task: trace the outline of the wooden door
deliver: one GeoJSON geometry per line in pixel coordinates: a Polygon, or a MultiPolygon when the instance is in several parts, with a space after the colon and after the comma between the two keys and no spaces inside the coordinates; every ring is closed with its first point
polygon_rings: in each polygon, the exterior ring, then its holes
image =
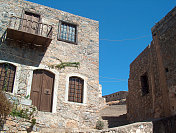
{"type": "Polygon", "coordinates": [[[4,64],[0,64],[0,89],[5,91],[13,93],[11,92],[13,92],[14,78],[15,80],[16,67],[13,65],[6,63],[2,63],[4,64]]]}
{"type": "Polygon", "coordinates": [[[24,15],[22,25],[22,30],[23,30],[30,33],[34,34],[38,34],[39,30],[40,15],[34,14],[35,13],[25,12],[24,15]]]}
{"type": "Polygon", "coordinates": [[[33,73],[33,78],[31,92],[31,96],[32,104],[37,107],[39,111],[51,112],[52,110],[53,91],[54,85],[54,80],[55,76],[51,72],[44,70],[35,70],[33,73]]]}

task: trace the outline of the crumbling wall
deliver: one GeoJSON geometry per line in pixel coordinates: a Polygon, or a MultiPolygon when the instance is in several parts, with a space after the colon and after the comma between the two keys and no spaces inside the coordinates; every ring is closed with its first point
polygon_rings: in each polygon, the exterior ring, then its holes
{"type": "Polygon", "coordinates": [[[176,8],[171,11],[160,21],[152,28],[152,32],[153,40],[149,46],[131,63],[130,68],[129,84],[128,85],[129,89],[129,93],[127,99],[127,107],[128,117],[130,121],[138,121],[151,119],[156,118],[167,117],[171,115],[175,114],[176,99],[175,94],[176,94],[175,85],[176,84],[175,71],[176,66],[175,61],[176,37],[175,39],[176,33],[176,8]],[[149,93],[145,95],[142,95],[142,82],[140,78],[144,73],[147,73],[149,90],[149,93]]]}
{"type": "Polygon", "coordinates": [[[127,100],[127,109],[128,117],[130,121],[140,121],[146,119],[152,118],[153,117],[152,108],[153,110],[152,103],[152,92],[151,79],[150,74],[151,76],[150,66],[151,68],[150,57],[150,48],[148,47],[131,63],[130,68],[130,74],[129,78],[128,85],[129,90],[127,100]],[[149,91],[149,93],[144,96],[142,94],[141,77],[144,73],[147,73],[148,77],[149,91]]]}
{"type": "MultiPolygon", "coordinates": [[[[167,87],[167,91],[165,93],[168,95],[165,97],[169,97],[169,108],[171,113],[174,114],[176,113],[176,76],[175,78],[176,72],[176,50],[175,52],[176,46],[176,6],[174,9],[167,14],[167,16],[166,16],[152,28],[152,32],[153,36],[157,36],[157,42],[159,45],[161,52],[162,59],[162,63],[165,74],[164,76],[167,87]],[[170,92],[167,92],[168,91],[170,92]]],[[[155,39],[156,37],[153,39],[155,39]]]]}

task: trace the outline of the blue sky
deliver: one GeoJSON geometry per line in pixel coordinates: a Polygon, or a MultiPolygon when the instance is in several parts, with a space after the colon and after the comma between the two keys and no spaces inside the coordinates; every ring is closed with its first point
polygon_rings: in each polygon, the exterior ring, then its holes
{"type": "Polygon", "coordinates": [[[99,21],[100,43],[100,67],[99,71],[100,79],[100,83],[103,88],[103,95],[111,94],[112,93],[123,90],[128,90],[129,65],[143,50],[152,40],[151,29],[157,22],[161,19],[172,9],[176,6],[176,0],[27,0],[29,1],[47,6],[68,12],[74,14],[92,19],[99,21]]]}

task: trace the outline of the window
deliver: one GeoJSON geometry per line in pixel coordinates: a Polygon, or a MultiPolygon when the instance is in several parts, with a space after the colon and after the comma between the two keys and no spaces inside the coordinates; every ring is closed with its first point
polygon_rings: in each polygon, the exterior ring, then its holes
{"type": "Polygon", "coordinates": [[[83,94],[84,80],[78,77],[70,77],[69,80],[69,88],[68,97],[68,101],[74,102],[83,103],[83,94]]]}
{"type": "Polygon", "coordinates": [[[76,39],[77,27],[76,25],[68,23],[61,21],[60,23],[59,32],[58,39],[64,41],[74,43],[76,43],[76,39]]]}
{"type": "Polygon", "coordinates": [[[165,72],[169,72],[169,69],[167,68],[165,68],[165,72]]]}
{"type": "Polygon", "coordinates": [[[149,93],[149,89],[148,78],[147,73],[146,73],[142,75],[141,78],[142,94],[142,96],[143,96],[149,93]]]}
{"type": "Polygon", "coordinates": [[[12,93],[13,91],[14,79],[15,77],[16,67],[12,65],[7,63],[2,63],[4,64],[0,64],[0,89],[5,91],[10,92],[12,93]]]}

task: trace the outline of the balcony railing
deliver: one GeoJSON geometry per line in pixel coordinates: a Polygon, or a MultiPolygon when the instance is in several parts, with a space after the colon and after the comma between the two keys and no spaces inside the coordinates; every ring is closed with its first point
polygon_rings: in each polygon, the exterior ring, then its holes
{"type": "Polygon", "coordinates": [[[45,46],[45,47],[49,45],[52,39],[53,26],[48,24],[43,23],[34,21],[33,20],[29,20],[27,19],[14,16],[13,15],[10,19],[7,31],[7,37],[10,37],[8,38],[13,39],[26,42],[27,43],[32,43],[30,44],[45,46]]]}

